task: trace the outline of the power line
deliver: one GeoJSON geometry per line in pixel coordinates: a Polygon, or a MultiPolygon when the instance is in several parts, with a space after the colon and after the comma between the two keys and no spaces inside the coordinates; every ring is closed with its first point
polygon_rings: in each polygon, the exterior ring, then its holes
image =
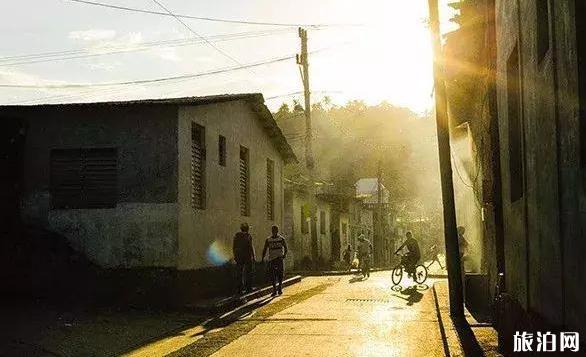
{"type": "Polygon", "coordinates": [[[235,58],[225,51],[216,46],[205,37],[201,35],[194,30],[176,15],[172,12],[159,1],[157,0],[151,0],[156,4],[163,9],[193,34],[195,35],[207,43],[211,47],[222,55],[238,65],[243,66],[243,64],[235,58]]]}
{"type": "MultiPolygon", "coordinates": [[[[285,97],[289,97],[305,93],[302,91],[295,91],[297,92],[293,92],[285,94],[277,95],[265,98],[265,100],[272,100],[285,97]]],[[[331,93],[343,93],[343,91],[337,90],[312,90],[311,93],[314,94],[318,93],[322,94],[331,93]]]]}
{"type": "Polygon", "coordinates": [[[0,88],[12,88],[35,89],[60,89],[75,88],[98,87],[109,87],[125,85],[140,84],[144,84],[160,82],[199,77],[223,73],[231,71],[256,67],[264,65],[286,61],[295,58],[294,54],[287,56],[260,62],[243,65],[224,68],[199,73],[151,79],[137,80],[120,82],[100,83],[82,83],[35,85],[35,84],[28,85],[22,84],[0,84],[0,88]]]}
{"type": "MultiPolygon", "coordinates": [[[[114,54],[127,53],[151,50],[157,48],[168,48],[188,46],[205,43],[200,39],[175,39],[171,40],[166,40],[138,43],[132,46],[121,46],[105,48],[106,52],[99,49],[89,49],[69,50],[46,52],[37,53],[15,56],[0,57],[0,66],[13,66],[18,65],[40,63],[62,61],[66,60],[88,58],[114,54]],[[100,51],[96,53],[91,53],[91,51],[100,51]]],[[[238,33],[232,34],[218,35],[207,37],[215,42],[220,42],[243,39],[255,38],[259,37],[285,33],[289,33],[291,29],[283,30],[261,31],[238,33]]]]}
{"type": "MultiPolygon", "coordinates": [[[[289,56],[280,57],[254,63],[238,66],[226,67],[205,72],[151,79],[150,79],[104,83],[83,83],[53,84],[0,84],[0,88],[11,88],[34,89],[62,89],[75,88],[98,87],[110,87],[123,85],[144,84],[176,80],[193,78],[223,73],[238,70],[257,67],[261,66],[285,61],[296,58],[296,55],[287,55],[289,56]]],[[[311,51],[310,53],[314,54],[335,48],[337,46],[330,46],[311,51]]],[[[340,44],[343,45],[347,44],[347,42],[340,44]]]]}
{"type": "MultiPolygon", "coordinates": [[[[362,24],[345,24],[341,23],[337,24],[312,24],[290,23],[267,22],[229,19],[205,17],[181,14],[176,14],[176,16],[181,18],[198,20],[215,22],[219,22],[252,25],[274,26],[297,27],[309,27],[313,28],[320,27],[333,27],[356,26],[362,26],[362,24]]],[[[168,13],[156,11],[134,8],[99,2],[82,0],[67,0],[69,1],[89,5],[115,9],[119,10],[149,14],[167,16],[173,16],[168,13]]]]}

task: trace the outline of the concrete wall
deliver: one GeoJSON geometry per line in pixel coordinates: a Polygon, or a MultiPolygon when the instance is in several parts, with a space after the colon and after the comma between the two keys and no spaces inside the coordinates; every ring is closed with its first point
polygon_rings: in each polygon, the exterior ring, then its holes
{"type": "Polygon", "coordinates": [[[0,116],[12,116],[21,118],[26,122],[27,128],[24,158],[24,187],[21,205],[21,213],[26,223],[38,225],[66,236],[74,247],[96,263],[105,267],[142,267],[146,266],[175,267],[177,250],[176,239],[177,227],[176,212],[177,176],[176,153],[176,110],[172,107],[143,106],[139,107],[109,106],[66,106],[0,110],[0,116]],[[50,171],[50,149],[112,147],[118,149],[118,202],[116,208],[106,209],[52,209],[49,189],[50,171]]]}
{"type": "MultiPolygon", "coordinates": [[[[308,228],[307,233],[303,233],[301,228],[303,224],[301,213],[303,207],[309,204],[309,198],[306,193],[299,190],[287,190],[288,198],[286,211],[289,213],[285,220],[292,223],[288,230],[292,235],[290,240],[293,242],[293,255],[295,263],[301,263],[302,259],[312,258],[311,239],[311,225],[307,223],[308,228]]],[[[317,219],[318,256],[321,256],[327,263],[331,258],[331,231],[332,209],[329,203],[321,200],[317,200],[317,210],[318,214],[317,219]],[[323,210],[326,214],[325,229],[325,234],[320,233],[320,227],[319,212],[323,210]]]]}
{"type": "Polygon", "coordinates": [[[177,199],[179,207],[179,248],[178,269],[194,269],[221,264],[232,258],[232,239],[235,232],[239,230],[240,223],[246,220],[250,225],[255,247],[259,259],[266,238],[270,235],[271,225],[276,224],[282,227],[284,210],[283,203],[283,185],[282,178],[283,160],[248,103],[242,101],[229,102],[197,106],[187,106],[179,108],[178,125],[178,188],[177,199]],[[205,127],[207,157],[206,162],[206,210],[197,210],[191,207],[191,183],[190,176],[191,154],[191,123],[197,123],[205,127]],[[239,145],[249,148],[250,168],[250,217],[240,216],[239,199],[239,145]],[[273,220],[267,219],[266,201],[267,197],[266,166],[267,158],[273,160],[275,165],[274,172],[275,181],[274,190],[275,207],[273,220]],[[227,152],[227,163],[225,167],[218,163],[218,135],[226,136],[227,152]]]}
{"type": "Polygon", "coordinates": [[[524,0],[517,2],[497,1],[497,50],[498,113],[500,128],[501,158],[503,189],[505,248],[505,262],[507,289],[525,309],[536,313],[553,325],[567,325],[583,329],[586,316],[586,309],[581,301],[584,293],[584,264],[580,257],[585,250],[584,236],[585,214],[580,203],[585,201],[579,169],[579,119],[577,103],[577,82],[574,1],[550,1],[551,31],[550,49],[540,61],[538,57],[535,1],[524,0]],[[510,201],[507,101],[506,84],[506,61],[517,41],[519,45],[522,83],[522,100],[523,156],[525,177],[523,198],[515,202],[510,201]]]}

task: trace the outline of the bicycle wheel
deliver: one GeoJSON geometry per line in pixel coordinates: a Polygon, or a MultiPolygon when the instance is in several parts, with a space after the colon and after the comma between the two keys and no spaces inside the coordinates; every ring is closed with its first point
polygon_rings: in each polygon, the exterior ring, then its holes
{"type": "Polygon", "coordinates": [[[415,271],[415,275],[414,279],[416,283],[421,284],[425,282],[427,278],[427,273],[428,275],[427,269],[424,265],[420,264],[416,266],[415,271]]]}
{"type": "Polygon", "coordinates": [[[399,265],[395,267],[392,272],[392,281],[394,285],[396,285],[400,284],[401,281],[403,276],[403,269],[402,265],[399,265]]]}

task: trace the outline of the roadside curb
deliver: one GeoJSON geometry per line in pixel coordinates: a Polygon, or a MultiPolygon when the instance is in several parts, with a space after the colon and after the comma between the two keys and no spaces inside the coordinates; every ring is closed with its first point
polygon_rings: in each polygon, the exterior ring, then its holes
{"type": "Polygon", "coordinates": [[[460,322],[455,320],[450,316],[449,307],[449,294],[447,282],[437,282],[432,286],[441,333],[444,346],[444,351],[446,356],[476,356],[499,357],[503,356],[498,350],[498,336],[491,323],[479,323],[466,309],[465,314],[465,320],[460,322]]]}
{"type": "MultiPolygon", "coordinates": [[[[304,276],[332,276],[355,275],[361,272],[357,269],[353,269],[349,271],[348,270],[340,271],[295,271],[295,273],[304,276]]],[[[390,268],[374,268],[369,271],[371,272],[390,271],[390,268]]]]}
{"type": "MultiPolygon", "coordinates": [[[[191,311],[209,314],[217,313],[232,310],[246,303],[247,302],[272,293],[272,286],[265,287],[240,296],[231,296],[207,303],[202,303],[191,305],[187,305],[186,308],[191,311]]],[[[283,280],[283,287],[285,287],[301,282],[303,276],[297,275],[283,280]]]]}
{"type": "Polygon", "coordinates": [[[451,317],[449,314],[449,303],[446,294],[438,293],[437,282],[432,287],[438,320],[444,348],[445,355],[450,357],[455,356],[466,356],[461,342],[451,317]]]}

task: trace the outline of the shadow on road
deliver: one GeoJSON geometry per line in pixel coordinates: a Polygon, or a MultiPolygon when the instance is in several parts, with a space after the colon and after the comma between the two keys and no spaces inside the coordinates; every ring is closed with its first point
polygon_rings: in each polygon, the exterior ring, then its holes
{"type": "Polygon", "coordinates": [[[252,303],[247,305],[245,305],[238,309],[230,312],[226,314],[213,319],[203,324],[203,330],[197,333],[192,335],[192,337],[203,335],[214,329],[221,328],[225,327],[247,316],[250,316],[255,310],[260,308],[271,302],[275,297],[268,296],[252,303]]]}
{"type": "Polygon", "coordinates": [[[395,294],[395,296],[407,301],[407,306],[411,306],[421,301],[423,297],[423,294],[417,290],[417,286],[412,286],[414,287],[409,287],[401,291],[401,294],[407,296],[403,296],[395,294]]]}
{"type": "Polygon", "coordinates": [[[362,275],[357,275],[353,277],[349,280],[349,283],[354,283],[364,281],[368,279],[367,277],[363,277],[362,275]]]}
{"type": "Polygon", "coordinates": [[[476,337],[469,324],[466,320],[462,320],[454,319],[453,324],[460,339],[465,356],[473,356],[484,357],[485,354],[480,345],[476,337]]]}

